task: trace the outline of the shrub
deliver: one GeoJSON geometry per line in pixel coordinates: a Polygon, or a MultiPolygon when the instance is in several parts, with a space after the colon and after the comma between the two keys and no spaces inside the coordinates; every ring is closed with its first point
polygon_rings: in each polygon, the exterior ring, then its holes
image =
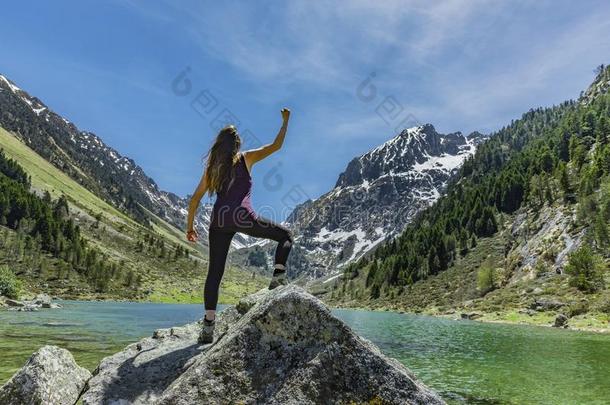
{"type": "Polygon", "coordinates": [[[595,253],[589,245],[583,245],[577,250],[573,252],[569,255],[568,262],[566,266],[566,271],[571,277],[570,284],[585,292],[593,292],[603,287],[603,271],[604,265],[600,256],[595,253]]]}
{"type": "Polygon", "coordinates": [[[371,287],[370,294],[370,298],[374,299],[378,299],[380,296],[380,287],[376,284],[375,284],[371,287]]]}
{"type": "Polygon", "coordinates": [[[540,276],[550,272],[551,270],[550,266],[545,262],[543,258],[539,258],[536,262],[534,269],[536,276],[540,276]]]}
{"type": "Polygon", "coordinates": [[[477,272],[477,289],[483,294],[484,294],[494,289],[495,281],[496,277],[495,270],[491,266],[487,265],[483,265],[477,272]]]}
{"type": "Polygon", "coordinates": [[[265,253],[262,249],[256,248],[256,249],[250,252],[247,259],[249,265],[257,267],[266,267],[267,265],[267,257],[265,253]]]}
{"type": "Polygon", "coordinates": [[[610,298],[605,298],[597,305],[596,310],[602,313],[604,313],[610,315],[610,298]]]}
{"type": "Polygon", "coordinates": [[[589,306],[588,302],[584,301],[578,301],[580,302],[575,302],[569,305],[568,310],[570,318],[571,317],[587,313],[589,310],[589,306]]]}
{"type": "MultiPolygon", "coordinates": [[[[551,264],[555,262],[559,249],[558,243],[551,240],[547,239],[543,241],[541,248],[542,252],[540,256],[548,263],[551,264]]],[[[562,240],[562,238],[552,238],[556,240],[562,240]]]]}
{"type": "Polygon", "coordinates": [[[22,288],[22,283],[8,267],[9,266],[0,266],[0,294],[10,298],[17,299],[19,295],[22,288]]]}

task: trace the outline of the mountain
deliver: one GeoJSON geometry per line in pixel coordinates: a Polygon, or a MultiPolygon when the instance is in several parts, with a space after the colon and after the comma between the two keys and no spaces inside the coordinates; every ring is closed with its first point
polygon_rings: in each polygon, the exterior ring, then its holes
{"type": "MultiPolygon", "coordinates": [[[[82,185],[143,224],[149,223],[153,216],[157,216],[181,230],[185,228],[188,199],[160,189],[135,161],[122,155],[116,150],[107,145],[93,133],[81,130],[65,118],[55,113],[40,100],[21,89],[4,76],[0,75],[0,126],[16,135],[23,142],[48,161],[82,185]]],[[[202,235],[206,235],[211,206],[203,204],[196,217],[195,225],[202,235]]],[[[233,242],[235,247],[243,247],[249,243],[249,238],[237,235],[233,242]]]]}
{"type": "Polygon", "coordinates": [[[607,317],[610,312],[610,293],[608,278],[610,267],[610,141],[610,68],[601,66],[593,82],[577,101],[568,101],[553,107],[533,109],[490,136],[463,165],[443,197],[417,215],[399,236],[381,244],[372,255],[345,266],[343,275],[326,291],[328,298],[341,305],[380,306],[435,313],[453,313],[463,311],[466,317],[478,315],[488,319],[550,324],[555,315],[562,326],[569,317],[570,325],[607,328],[607,317]]]}
{"type": "Polygon", "coordinates": [[[384,240],[400,233],[416,214],[437,200],[464,160],[473,154],[477,145],[486,137],[476,132],[466,136],[459,132],[444,134],[439,134],[431,124],[406,129],[392,139],[351,161],[340,175],[333,190],[312,201],[308,201],[296,208],[287,220],[294,232],[299,254],[291,261],[293,274],[313,278],[326,275],[344,265],[360,258],[384,240]]]}

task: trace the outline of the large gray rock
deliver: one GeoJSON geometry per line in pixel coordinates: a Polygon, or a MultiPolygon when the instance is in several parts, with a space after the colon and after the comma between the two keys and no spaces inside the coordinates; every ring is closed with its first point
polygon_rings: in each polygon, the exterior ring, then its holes
{"type": "Polygon", "coordinates": [[[147,338],[104,360],[94,374],[82,399],[85,404],[129,403],[134,404],[220,404],[233,403],[256,404],[321,404],[378,402],[392,404],[439,404],[443,402],[436,394],[425,387],[401,364],[384,356],[373,344],[359,337],[337,318],[317,299],[297,287],[287,286],[268,292],[260,292],[242,301],[238,306],[229,308],[220,315],[217,325],[217,339],[213,345],[202,346],[195,344],[200,325],[194,323],[181,328],[156,331],[153,338],[147,338]]]}
{"type": "Polygon", "coordinates": [[[54,346],[44,346],[30,357],[25,366],[14,375],[5,385],[0,388],[0,404],[30,405],[55,405],[74,404],[77,400],[91,374],[88,370],[78,366],[70,352],[64,349],[54,346]]]}
{"type": "Polygon", "coordinates": [[[562,302],[556,300],[550,299],[536,299],[530,306],[530,308],[539,311],[544,311],[555,310],[560,308],[566,306],[566,304],[562,302]]]}
{"type": "Polygon", "coordinates": [[[12,299],[6,298],[5,301],[6,304],[11,307],[24,307],[26,304],[24,302],[12,299]]]}
{"type": "MultiPolygon", "coordinates": [[[[164,390],[192,365],[195,359],[203,353],[210,345],[202,346],[196,343],[201,325],[197,322],[180,327],[155,330],[151,338],[146,338],[128,346],[122,351],[102,360],[88,384],[82,399],[84,404],[153,404],[163,394],[164,390]]],[[[217,335],[219,336],[229,328],[229,322],[234,322],[238,315],[236,309],[232,307],[222,311],[217,320],[217,335]]]]}

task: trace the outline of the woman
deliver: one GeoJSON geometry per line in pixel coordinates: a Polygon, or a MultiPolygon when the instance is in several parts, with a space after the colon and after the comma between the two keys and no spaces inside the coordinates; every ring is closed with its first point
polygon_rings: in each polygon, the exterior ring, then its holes
{"type": "Polygon", "coordinates": [[[187,239],[192,242],[196,242],[198,236],[193,227],[194,217],[201,199],[206,193],[218,195],[212,211],[209,229],[209,267],[204,289],[205,313],[202,330],[199,339],[200,343],[212,343],[219,287],[223,274],[228,251],[234,234],[238,232],[255,237],[269,239],[278,242],[275,254],[274,272],[269,289],[286,284],[286,264],[293,242],[289,229],[256,215],[251,206],[251,191],[252,185],[251,168],[257,162],[267,157],[282,148],[291,112],[285,108],[281,111],[283,123],[273,143],[251,150],[240,152],[241,141],[235,126],[227,126],[220,131],[208,154],[206,168],[189,204],[187,223],[187,239]]]}

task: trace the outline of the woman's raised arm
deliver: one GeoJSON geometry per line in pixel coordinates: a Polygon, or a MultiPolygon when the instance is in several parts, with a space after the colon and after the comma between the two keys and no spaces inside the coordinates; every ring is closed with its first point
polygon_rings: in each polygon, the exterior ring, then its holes
{"type": "Polygon", "coordinates": [[[281,148],[283,144],[287,130],[290,114],[290,110],[284,107],[281,111],[283,122],[281,127],[274,141],[257,149],[250,150],[243,153],[248,169],[250,169],[254,163],[264,159],[281,148]]]}

